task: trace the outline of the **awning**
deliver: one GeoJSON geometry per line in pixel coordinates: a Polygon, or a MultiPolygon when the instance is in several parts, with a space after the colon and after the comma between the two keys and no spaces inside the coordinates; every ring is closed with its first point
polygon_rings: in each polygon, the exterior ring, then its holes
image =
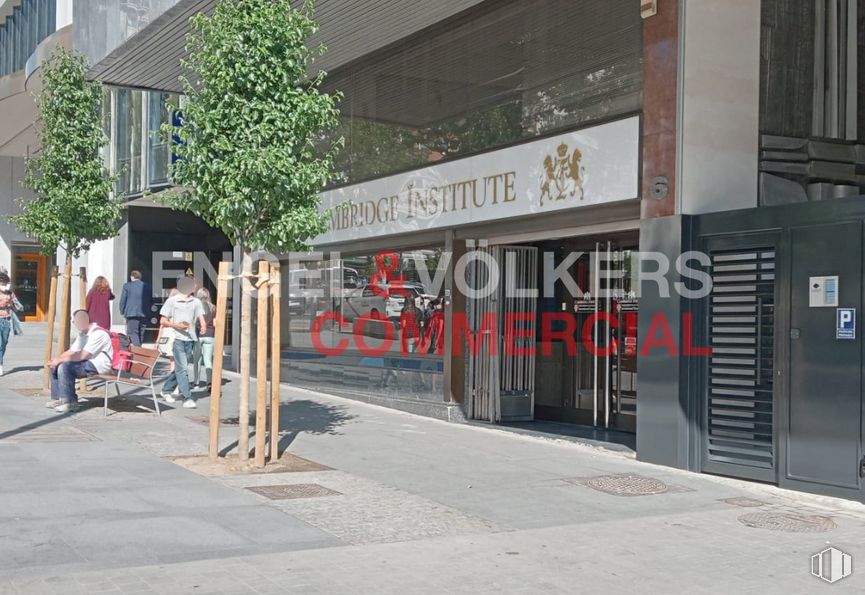
{"type": "MultiPolygon", "coordinates": [[[[318,0],[316,16],[320,26],[320,32],[310,40],[311,45],[326,44],[329,52],[316,60],[316,67],[330,72],[360,57],[397,42],[410,35],[489,0],[440,0],[422,3],[411,0],[318,0]]],[[[189,29],[188,19],[199,12],[211,12],[218,0],[179,0],[177,3],[91,68],[89,77],[111,85],[174,92],[181,92],[179,77],[182,73],[180,61],[185,54],[185,39],[189,29]]]]}

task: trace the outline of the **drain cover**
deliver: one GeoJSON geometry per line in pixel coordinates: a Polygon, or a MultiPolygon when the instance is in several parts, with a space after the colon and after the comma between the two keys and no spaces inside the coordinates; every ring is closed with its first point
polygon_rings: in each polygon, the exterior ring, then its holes
{"type": "Polygon", "coordinates": [[[731,498],[721,499],[720,501],[731,505],[748,508],[749,507],[760,507],[766,505],[766,502],[751,498],[747,497],[733,497],[731,498]]]}
{"type": "Polygon", "coordinates": [[[805,515],[794,513],[764,512],[756,512],[742,515],[737,518],[740,522],[749,527],[793,533],[817,533],[830,531],[838,526],[830,518],[816,515],[805,515]]]}
{"type": "Polygon", "coordinates": [[[289,484],[283,485],[249,487],[245,488],[248,490],[273,500],[301,499],[306,498],[340,495],[340,492],[335,491],[318,484],[289,484]]]}
{"type": "Polygon", "coordinates": [[[637,496],[658,494],[668,492],[668,485],[659,480],[645,476],[629,474],[621,475],[608,475],[593,477],[586,480],[586,485],[596,490],[610,494],[620,496],[637,496]]]}
{"type": "Polygon", "coordinates": [[[10,430],[5,432],[0,429],[0,440],[5,443],[48,443],[79,442],[98,441],[99,439],[92,435],[72,427],[66,427],[64,428],[38,428],[20,431],[16,430],[10,430]]]}

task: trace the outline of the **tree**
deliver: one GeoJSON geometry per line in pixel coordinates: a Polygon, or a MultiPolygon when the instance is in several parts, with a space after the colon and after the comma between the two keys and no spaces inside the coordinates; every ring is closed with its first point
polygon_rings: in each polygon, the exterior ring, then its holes
{"type": "MultiPolygon", "coordinates": [[[[245,281],[252,273],[251,253],[258,249],[277,253],[305,249],[310,241],[325,230],[325,216],[319,212],[319,193],[331,176],[335,157],[342,144],[342,138],[321,149],[320,144],[325,132],[338,124],[337,96],[322,92],[324,71],[311,76],[309,70],[314,57],[325,50],[309,48],[306,41],[317,30],[312,0],[295,9],[289,0],[221,0],[210,15],[200,13],[190,18],[191,30],[187,38],[187,58],[181,63],[189,74],[181,78],[185,97],[178,124],[167,124],[163,130],[176,140],[173,180],[187,191],[168,193],[165,200],[173,208],[190,211],[212,226],[221,229],[244,253],[242,273],[245,281]]],[[[241,375],[239,452],[242,461],[249,457],[249,392],[252,295],[244,290],[241,295],[241,375]]]]}
{"type": "Polygon", "coordinates": [[[46,253],[52,254],[61,248],[65,253],[63,287],[64,295],[60,339],[61,347],[68,345],[72,261],[95,242],[111,238],[116,234],[122,198],[112,194],[116,177],[107,174],[101,152],[108,142],[103,129],[102,116],[102,89],[100,83],[88,81],[86,61],[82,55],[59,47],[42,67],[42,89],[37,98],[39,117],[36,128],[41,150],[36,156],[27,159],[24,185],[36,193],[33,200],[19,199],[22,214],[9,218],[22,233],[38,241],[46,253]]]}

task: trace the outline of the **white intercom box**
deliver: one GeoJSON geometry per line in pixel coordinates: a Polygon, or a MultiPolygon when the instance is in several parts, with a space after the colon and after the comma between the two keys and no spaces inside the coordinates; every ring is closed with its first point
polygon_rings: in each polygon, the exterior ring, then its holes
{"type": "Polygon", "coordinates": [[[839,276],[816,276],[809,278],[809,307],[838,307],[839,276]]]}

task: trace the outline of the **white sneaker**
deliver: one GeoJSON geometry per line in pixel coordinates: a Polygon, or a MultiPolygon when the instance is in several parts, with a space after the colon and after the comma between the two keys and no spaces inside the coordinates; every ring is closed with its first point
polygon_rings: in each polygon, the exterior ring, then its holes
{"type": "Polygon", "coordinates": [[[180,394],[179,386],[177,387],[176,387],[172,393],[173,396],[179,396],[180,394]]]}
{"type": "Polygon", "coordinates": [[[57,413],[61,413],[63,414],[68,413],[72,413],[78,410],[79,407],[78,404],[64,403],[54,408],[57,413]]]}
{"type": "Polygon", "coordinates": [[[0,365],[0,376],[3,376],[4,375],[4,371],[2,365],[0,365]]]}
{"type": "Polygon", "coordinates": [[[55,408],[63,404],[63,401],[58,399],[57,400],[51,399],[53,400],[50,400],[45,403],[45,407],[51,409],[55,408]]]}
{"type": "Polygon", "coordinates": [[[197,408],[197,404],[196,403],[193,399],[185,399],[183,403],[182,407],[188,409],[193,409],[197,408]]]}
{"type": "Polygon", "coordinates": [[[177,399],[172,395],[174,394],[162,392],[160,395],[165,401],[165,402],[173,404],[173,403],[177,402],[177,399]]]}

